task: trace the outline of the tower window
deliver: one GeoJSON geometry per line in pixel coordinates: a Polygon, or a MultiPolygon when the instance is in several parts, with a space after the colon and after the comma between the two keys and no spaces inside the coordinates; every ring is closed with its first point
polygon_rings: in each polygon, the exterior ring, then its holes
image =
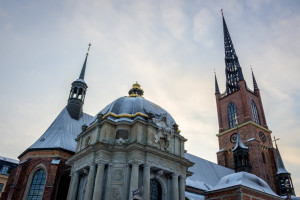
{"type": "Polygon", "coordinates": [[[228,114],[229,124],[229,128],[231,128],[235,127],[235,116],[237,116],[237,110],[235,104],[232,102],[230,102],[228,108],[228,114]]]}
{"type": "Polygon", "coordinates": [[[0,192],[2,192],[4,184],[2,183],[0,183],[0,192]]]}
{"type": "Polygon", "coordinates": [[[34,176],[30,187],[29,192],[27,199],[28,200],[41,200],[42,198],[43,193],[46,179],[46,174],[45,170],[41,169],[37,171],[34,176]]]}
{"type": "Polygon", "coordinates": [[[257,108],[253,100],[251,102],[251,108],[253,116],[253,119],[255,123],[260,124],[260,122],[258,114],[257,108]]]}

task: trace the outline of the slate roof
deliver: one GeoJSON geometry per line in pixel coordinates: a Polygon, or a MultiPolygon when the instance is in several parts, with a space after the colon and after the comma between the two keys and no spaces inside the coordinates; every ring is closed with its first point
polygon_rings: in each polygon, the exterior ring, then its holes
{"type": "MultiPolygon", "coordinates": [[[[161,116],[165,116],[167,120],[167,125],[172,126],[176,123],[172,116],[165,110],[159,106],[149,101],[142,97],[130,97],[124,96],[126,97],[121,97],[117,99],[103,109],[97,114],[109,115],[107,118],[111,120],[116,122],[121,121],[127,121],[131,122],[137,119],[138,118],[145,120],[144,116],[139,115],[139,113],[145,116],[148,116],[147,113],[151,113],[156,116],[154,117],[161,116]],[[108,114],[112,114],[121,117],[115,117],[108,114]],[[127,116],[123,116],[127,114],[133,116],[131,117],[127,116]]],[[[96,121],[96,116],[95,119],[96,121]]]]}
{"type": "Polygon", "coordinates": [[[209,190],[219,182],[221,178],[227,175],[234,173],[234,170],[227,168],[209,161],[193,155],[186,152],[185,157],[185,158],[195,163],[194,166],[190,167],[188,170],[194,173],[193,174],[193,175],[187,178],[186,181],[186,185],[192,187],[207,191],[209,190]]]}
{"type": "Polygon", "coordinates": [[[240,185],[245,186],[252,189],[265,193],[278,197],[280,197],[275,193],[274,193],[268,184],[263,180],[255,175],[245,172],[240,172],[232,174],[226,176],[221,179],[217,185],[213,187],[210,191],[213,191],[231,187],[234,186],[240,185]]]}
{"type": "Polygon", "coordinates": [[[277,174],[289,174],[289,173],[285,168],[282,158],[279,151],[278,147],[276,148],[277,158],[277,165],[278,167],[277,174]]]}
{"type": "Polygon", "coordinates": [[[76,119],[71,118],[66,108],[67,107],[65,107],[50,126],[45,132],[34,144],[30,146],[28,150],[37,149],[46,149],[61,148],[70,151],[75,152],[76,146],[75,138],[79,135],[78,134],[82,132],[82,125],[87,124],[89,124],[93,119],[93,117],[87,114],[83,113],[79,120],[74,120],[76,119]]]}

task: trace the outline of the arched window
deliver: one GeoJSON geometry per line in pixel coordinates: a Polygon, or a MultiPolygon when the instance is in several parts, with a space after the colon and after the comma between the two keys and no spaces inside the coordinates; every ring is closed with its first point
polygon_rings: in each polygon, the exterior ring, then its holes
{"type": "Polygon", "coordinates": [[[150,200],[162,200],[162,188],[160,184],[157,180],[153,179],[151,179],[150,182],[150,200]]]}
{"type": "Polygon", "coordinates": [[[257,108],[253,100],[251,102],[251,108],[253,116],[253,119],[255,123],[260,124],[260,122],[258,114],[257,108]]]}
{"type": "Polygon", "coordinates": [[[232,102],[230,102],[228,108],[228,114],[229,124],[229,128],[231,128],[235,127],[235,114],[237,117],[237,110],[235,104],[232,102]]]}
{"type": "Polygon", "coordinates": [[[27,198],[27,200],[41,200],[42,198],[43,193],[46,179],[46,174],[45,170],[41,169],[40,169],[34,174],[27,198]]]}

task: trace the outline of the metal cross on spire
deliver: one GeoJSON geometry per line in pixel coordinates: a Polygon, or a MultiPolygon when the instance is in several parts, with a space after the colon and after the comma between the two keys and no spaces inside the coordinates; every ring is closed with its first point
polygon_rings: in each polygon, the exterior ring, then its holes
{"type": "Polygon", "coordinates": [[[274,140],[271,142],[274,142],[277,149],[277,143],[275,142],[280,140],[280,138],[275,138],[275,137],[274,135],[274,140]]]}

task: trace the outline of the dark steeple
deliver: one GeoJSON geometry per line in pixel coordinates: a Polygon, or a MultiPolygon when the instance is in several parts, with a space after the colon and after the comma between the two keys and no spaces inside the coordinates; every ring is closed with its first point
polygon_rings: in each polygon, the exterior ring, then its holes
{"type": "Polygon", "coordinates": [[[241,67],[240,66],[233,44],[224,18],[223,11],[222,13],[223,22],[224,40],[225,55],[225,59],[226,71],[225,69],[226,75],[226,90],[227,94],[230,94],[240,89],[239,88],[238,82],[244,79],[241,67]]]}
{"type": "Polygon", "coordinates": [[[235,146],[232,151],[233,151],[234,160],[235,168],[235,172],[239,172],[244,171],[250,173],[251,173],[251,167],[249,157],[249,152],[248,147],[245,146],[242,140],[238,131],[238,125],[237,116],[235,116],[235,123],[237,131],[237,137],[235,146]]]}
{"type": "Polygon", "coordinates": [[[289,194],[291,195],[295,195],[294,191],[293,182],[292,184],[291,174],[286,170],[277,145],[276,145],[277,163],[277,170],[276,179],[278,191],[278,193],[280,196],[284,196],[289,194]]]}
{"type": "Polygon", "coordinates": [[[255,77],[253,71],[251,67],[252,74],[253,84],[254,91],[257,90],[259,90],[255,77]]]}
{"type": "Polygon", "coordinates": [[[69,97],[68,102],[67,109],[69,113],[72,118],[78,120],[82,115],[82,109],[84,102],[87,88],[87,84],[85,83],[84,78],[85,73],[88,54],[91,44],[89,44],[88,52],[87,52],[85,60],[80,74],[79,79],[75,80],[72,84],[72,86],[69,97]]]}
{"type": "Polygon", "coordinates": [[[215,94],[220,94],[219,89],[218,82],[217,81],[216,72],[215,75],[215,94]]]}

